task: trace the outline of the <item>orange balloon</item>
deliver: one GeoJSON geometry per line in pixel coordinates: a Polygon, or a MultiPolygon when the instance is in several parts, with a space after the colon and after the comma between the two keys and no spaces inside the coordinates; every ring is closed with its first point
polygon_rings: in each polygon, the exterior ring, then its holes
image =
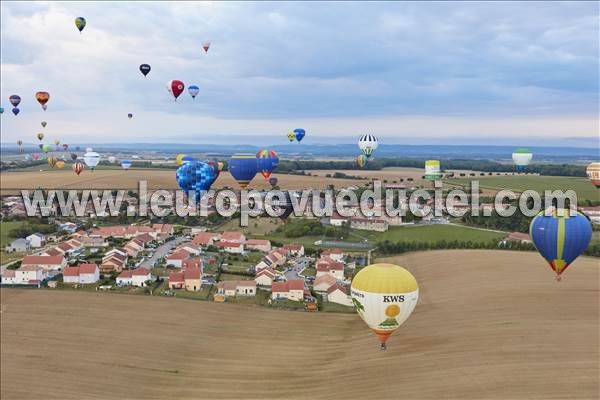
{"type": "Polygon", "coordinates": [[[40,91],[35,94],[35,96],[36,100],[40,103],[43,108],[45,105],[49,100],[50,96],[48,92],[40,91]]]}

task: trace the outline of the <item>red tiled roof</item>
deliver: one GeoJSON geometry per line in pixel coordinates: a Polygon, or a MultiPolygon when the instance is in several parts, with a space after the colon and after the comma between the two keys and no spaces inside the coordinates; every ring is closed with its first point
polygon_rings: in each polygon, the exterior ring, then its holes
{"type": "Polygon", "coordinates": [[[288,292],[291,290],[304,290],[304,282],[305,281],[296,279],[297,280],[291,280],[283,282],[273,282],[272,287],[272,292],[288,292]]]}
{"type": "Polygon", "coordinates": [[[62,256],[63,253],[56,249],[56,248],[52,248],[44,252],[49,256],[62,256]]]}
{"type": "Polygon", "coordinates": [[[343,263],[334,261],[330,259],[325,259],[321,258],[323,259],[318,260],[316,264],[316,267],[317,271],[323,272],[327,272],[331,270],[344,270],[344,265],[343,263]]]}
{"type": "Polygon", "coordinates": [[[221,240],[226,242],[229,241],[239,241],[243,240],[244,236],[243,233],[235,231],[224,231],[221,237],[221,240]]]}
{"type": "Polygon", "coordinates": [[[150,274],[150,270],[145,268],[139,268],[132,270],[132,276],[145,276],[149,274],[150,274]]]}
{"type": "Polygon", "coordinates": [[[200,279],[202,274],[201,269],[199,268],[187,268],[184,272],[184,276],[186,280],[191,279],[200,279]]]}
{"type": "Polygon", "coordinates": [[[186,269],[189,268],[201,268],[202,266],[202,259],[198,258],[188,258],[190,259],[183,260],[182,263],[182,268],[186,269]]]}
{"type": "Polygon", "coordinates": [[[276,275],[274,270],[271,268],[264,268],[256,274],[256,278],[257,277],[264,275],[268,275],[271,279],[272,278],[276,275]]]}
{"type": "Polygon", "coordinates": [[[194,244],[201,245],[207,245],[212,241],[213,241],[214,234],[212,233],[206,232],[202,232],[195,235],[192,241],[194,244]]]}
{"type": "Polygon", "coordinates": [[[80,268],[76,266],[72,267],[68,266],[70,267],[65,267],[63,271],[63,276],[79,276],[80,270],[80,268]]]}
{"type": "Polygon", "coordinates": [[[133,271],[131,270],[123,270],[118,276],[118,278],[131,278],[133,275],[133,271]]]}
{"type": "Polygon", "coordinates": [[[184,260],[188,258],[189,258],[190,254],[187,250],[183,249],[180,249],[169,256],[168,255],[167,260],[184,260]]]}
{"type": "Polygon", "coordinates": [[[269,240],[257,239],[250,239],[245,242],[246,245],[270,245],[270,241],[269,240]]]}
{"type": "Polygon", "coordinates": [[[22,261],[22,265],[29,265],[27,264],[36,265],[61,265],[64,260],[64,256],[36,256],[30,255],[24,257],[22,261]]]}
{"type": "Polygon", "coordinates": [[[79,264],[79,273],[82,274],[94,274],[98,268],[99,267],[95,264],[89,263],[81,263],[83,264],[79,264]]]}
{"type": "Polygon", "coordinates": [[[180,283],[184,282],[184,273],[182,272],[171,272],[169,275],[168,279],[170,283],[176,283],[174,282],[180,283]]]}
{"type": "Polygon", "coordinates": [[[284,245],[283,248],[284,249],[291,251],[299,251],[301,250],[303,246],[298,244],[286,244],[288,245],[284,245]]]}
{"type": "Polygon", "coordinates": [[[216,245],[217,247],[226,248],[226,247],[237,248],[241,246],[241,243],[235,242],[220,241],[216,243],[216,245]]]}
{"type": "Polygon", "coordinates": [[[335,282],[327,291],[327,293],[330,294],[337,290],[339,290],[345,294],[347,295],[348,294],[346,289],[342,286],[336,283],[335,282]]]}

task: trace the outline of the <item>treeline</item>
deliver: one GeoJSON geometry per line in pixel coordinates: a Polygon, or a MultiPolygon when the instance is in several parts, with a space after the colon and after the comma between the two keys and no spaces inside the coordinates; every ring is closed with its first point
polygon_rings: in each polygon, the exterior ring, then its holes
{"type": "MultiPolygon", "coordinates": [[[[358,169],[355,161],[330,161],[308,160],[281,160],[278,167],[278,172],[289,172],[301,170],[311,170],[315,169],[330,170],[341,170],[358,169]]],[[[442,160],[441,165],[443,169],[455,169],[472,170],[486,172],[510,172],[515,171],[515,166],[487,160],[458,160],[442,160]]],[[[568,164],[531,164],[525,168],[524,173],[537,173],[542,175],[586,177],[585,166],[568,164]]],[[[386,167],[424,168],[425,159],[381,158],[377,158],[370,161],[364,168],[367,170],[380,170],[386,167]]]]}
{"type": "Polygon", "coordinates": [[[283,233],[284,237],[291,238],[296,238],[306,236],[323,236],[331,238],[335,238],[344,236],[348,234],[350,229],[349,224],[345,224],[343,227],[326,226],[322,225],[318,219],[300,219],[296,220],[290,220],[284,225],[278,228],[275,232],[283,233]]]}
{"type": "Polygon", "coordinates": [[[462,216],[461,219],[466,225],[480,227],[488,229],[516,232],[528,233],[532,217],[528,217],[523,214],[518,206],[517,207],[515,213],[510,218],[501,216],[494,210],[490,216],[483,216],[481,210],[478,216],[473,216],[470,210],[462,216]]]}
{"type": "MultiPolygon", "coordinates": [[[[406,252],[432,250],[457,249],[486,249],[503,250],[526,251],[536,251],[535,246],[531,243],[492,240],[485,242],[461,241],[455,240],[454,241],[440,240],[432,242],[392,242],[387,240],[377,243],[377,252],[383,255],[401,254],[406,252]]],[[[600,257],[600,243],[591,243],[583,254],[589,256],[596,257],[600,257]]]]}

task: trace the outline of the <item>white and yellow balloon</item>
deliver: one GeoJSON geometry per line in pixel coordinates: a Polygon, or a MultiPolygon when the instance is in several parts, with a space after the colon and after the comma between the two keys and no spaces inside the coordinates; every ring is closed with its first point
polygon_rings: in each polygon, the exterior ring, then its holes
{"type": "Polygon", "coordinates": [[[390,336],[406,321],[413,311],[418,301],[418,284],[413,275],[405,269],[397,265],[381,263],[370,265],[359,271],[352,281],[351,290],[352,301],[359,315],[367,325],[377,336],[380,342],[382,351],[386,349],[386,343],[390,336]]]}

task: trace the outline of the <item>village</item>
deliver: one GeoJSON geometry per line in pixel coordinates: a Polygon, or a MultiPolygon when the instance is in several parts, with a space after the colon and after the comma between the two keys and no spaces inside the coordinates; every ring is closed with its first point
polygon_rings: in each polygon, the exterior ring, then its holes
{"type": "Polygon", "coordinates": [[[248,238],[239,231],[209,232],[202,228],[187,228],[176,234],[173,226],[168,224],[101,226],[86,231],[69,222],[59,225],[65,240],[57,241],[56,235],[35,234],[13,241],[7,250],[27,253],[17,265],[2,267],[2,287],[25,287],[64,290],[90,290],[179,297],[220,302],[252,303],[275,308],[351,312],[353,307],[348,293],[352,275],[358,261],[363,266],[366,261],[363,253],[353,255],[336,248],[324,250],[317,255],[308,256],[302,244],[286,244],[276,248],[269,240],[248,238]]]}

